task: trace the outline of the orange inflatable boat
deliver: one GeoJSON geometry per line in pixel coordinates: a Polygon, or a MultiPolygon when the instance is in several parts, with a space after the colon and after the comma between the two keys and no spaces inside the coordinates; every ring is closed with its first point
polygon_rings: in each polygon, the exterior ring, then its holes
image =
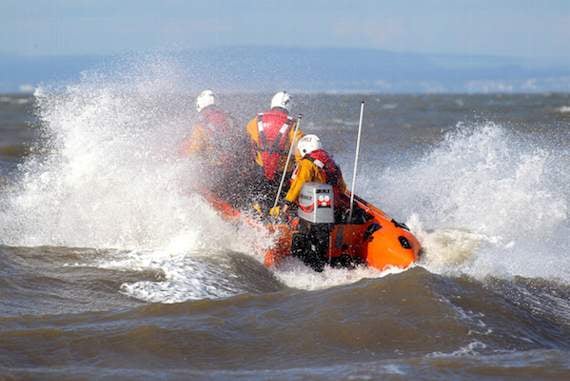
{"type": "MultiPolygon", "coordinates": [[[[272,248],[265,253],[264,264],[269,267],[276,266],[286,257],[295,256],[317,271],[322,271],[325,265],[336,267],[352,267],[363,264],[376,269],[382,270],[392,267],[405,269],[420,259],[421,245],[405,224],[399,223],[379,209],[359,197],[354,197],[353,217],[349,223],[346,217],[335,213],[332,199],[332,188],[327,190],[328,185],[309,183],[303,190],[299,199],[300,203],[297,213],[289,217],[287,222],[278,222],[265,219],[257,219],[245,216],[229,204],[210,194],[204,196],[226,219],[240,219],[254,225],[263,225],[271,232],[276,233],[276,241],[272,248]]],[[[345,194],[339,202],[348,205],[349,195],[345,194]]]]}

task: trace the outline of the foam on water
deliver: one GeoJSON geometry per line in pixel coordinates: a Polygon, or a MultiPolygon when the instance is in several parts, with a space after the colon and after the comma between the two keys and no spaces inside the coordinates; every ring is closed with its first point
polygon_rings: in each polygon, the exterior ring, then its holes
{"type": "Polygon", "coordinates": [[[175,303],[193,299],[216,298],[231,296],[241,292],[240,288],[232,281],[236,275],[232,273],[232,269],[224,259],[223,255],[218,255],[210,250],[206,259],[204,251],[177,252],[152,250],[154,251],[135,251],[121,252],[113,258],[106,258],[93,264],[99,268],[119,270],[159,271],[163,275],[163,279],[125,283],[121,285],[121,292],[132,297],[150,302],[175,303]]]}
{"type": "Polygon", "coordinates": [[[472,125],[459,124],[442,142],[419,161],[386,169],[378,179],[369,183],[368,187],[382,190],[381,206],[390,206],[402,216],[408,216],[408,222],[420,239],[426,251],[424,264],[429,270],[439,272],[464,272],[478,277],[512,275],[549,278],[570,281],[570,261],[568,257],[570,230],[568,223],[568,190],[570,162],[566,147],[550,146],[518,136],[511,129],[492,123],[472,125]]]}
{"type": "Polygon", "coordinates": [[[295,258],[291,258],[279,266],[274,275],[282,282],[290,287],[308,290],[315,290],[353,283],[365,278],[379,278],[391,274],[398,274],[404,270],[392,268],[381,272],[375,269],[364,267],[358,267],[355,269],[348,269],[325,267],[324,271],[319,273],[314,271],[295,258]]]}

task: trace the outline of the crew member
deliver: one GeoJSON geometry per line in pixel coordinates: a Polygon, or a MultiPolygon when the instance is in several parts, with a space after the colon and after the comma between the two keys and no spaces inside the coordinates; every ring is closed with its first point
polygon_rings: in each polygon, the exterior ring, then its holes
{"type": "MultiPolygon", "coordinates": [[[[290,116],[291,97],[286,91],[280,91],[273,96],[271,102],[271,109],[258,115],[249,121],[246,127],[247,134],[251,142],[252,154],[258,170],[254,186],[255,199],[265,207],[270,206],[270,202],[275,198],[291,144],[299,140],[304,135],[299,129],[295,134],[296,119],[290,116]]],[[[292,171],[293,166],[291,162],[288,170],[292,171]]]]}
{"type": "Polygon", "coordinates": [[[247,142],[237,130],[233,118],[217,105],[217,98],[212,90],[203,90],[196,99],[196,108],[198,115],[190,135],[183,143],[181,150],[182,155],[197,158],[201,161],[202,169],[208,176],[203,176],[204,186],[225,200],[237,206],[245,191],[244,186],[240,179],[243,172],[247,172],[242,163],[248,163],[243,153],[247,151],[247,142]]]}
{"type": "Polygon", "coordinates": [[[322,145],[318,136],[310,134],[300,139],[297,145],[298,152],[301,157],[292,176],[292,181],[284,201],[283,206],[276,206],[269,211],[272,216],[277,217],[281,212],[285,213],[291,205],[297,202],[299,195],[304,184],[308,182],[314,182],[330,184],[333,188],[335,207],[338,216],[342,213],[342,209],[346,207],[343,203],[344,197],[342,197],[347,188],[340,169],[328,153],[322,149],[322,145]]]}
{"type": "Polygon", "coordinates": [[[233,120],[230,115],[220,108],[216,103],[217,98],[212,90],[205,90],[200,93],[196,99],[196,109],[198,112],[197,121],[193,126],[190,136],[184,142],[181,151],[184,156],[188,156],[197,154],[203,159],[214,165],[219,165],[224,163],[224,157],[234,150],[228,150],[232,145],[235,134],[233,120]]]}
{"type": "MultiPolygon", "coordinates": [[[[297,203],[304,184],[308,182],[314,182],[330,184],[333,188],[335,212],[335,220],[340,223],[343,214],[347,207],[346,197],[342,197],[346,190],[346,185],[343,179],[341,171],[332,158],[322,147],[320,139],[315,135],[306,135],[297,143],[297,148],[302,159],[298,163],[292,178],[292,182],[283,204],[270,209],[271,216],[278,217],[281,212],[286,213],[291,204],[297,203]]],[[[327,254],[329,248],[331,228],[329,224],[299,224],[297,232],[292,236],[291,255],[298,258],[315,271],[321,272],[327,263],[334,267],[340,263],[336,259],[331,261],[327,254]]]]}

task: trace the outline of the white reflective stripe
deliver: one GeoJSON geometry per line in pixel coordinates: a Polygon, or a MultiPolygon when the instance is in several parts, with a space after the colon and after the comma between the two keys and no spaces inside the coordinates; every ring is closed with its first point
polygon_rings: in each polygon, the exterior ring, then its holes
{"type": "Polygon", "coordinates": [[[324,163],[317,159],[318,160],[314,160],[314,164],[318,166],[318,167],[322,169],[323,167],[324,169],[324,163]]]}
{"type": "Polygon", "coordinates": [[[260,119],[258,122],[258,129],[260,132],[263,131],[264,127],[263,123],[260,119]]]}
{"type": "Polygon", "coordinates": [[[282,134],[284,134],[286,131],[289,125],[290,124],[284,123],[286,124],[283,124],[279,131],[282,134]]]}

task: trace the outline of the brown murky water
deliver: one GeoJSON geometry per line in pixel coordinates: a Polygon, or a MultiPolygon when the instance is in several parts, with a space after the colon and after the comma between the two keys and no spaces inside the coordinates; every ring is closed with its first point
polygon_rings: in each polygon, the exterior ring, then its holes
{"type": "MultiPolygon", "coordinates": [[[[32,97],[1,96],[0,111],[0,379],[81,379],[114,380],[198,379],[221,380],[489,379],[562,380],[570,378],[570,314],[568,196],[570,132],[569,95],[497,96],[380,96],[368,95],[362,173],[358,191],[404,221],[409,222],[427,250],[421,265],[402,273],[381,274],[364,268],[351,271],[328,269],[317,275],[296,262],[274,271],[264,268],[252,242],[264,238],[255,232],[230,228],[203,202],[174,192],[176,173],[155,165],[183,128],[174,125],[187,117],[175,99],[151,97],[132,103],[133,95],[90,95],[91,88],[80,89],[79,93],[53,94],[38,100],[36,115],[32,97]],[[129,145],[142,134],[150,161],[133,146],[129,145]],[[140,129],[129,113],[137,114],[149,123],[140,129]],[[138,158],[131,162],[125,153],[138,158]]],[[[320,134],[350,175],[350,158],[360,96],[346,95],[300,95],[294,107],[305,114],[304,130],[320,134]]],[[[263,96],[243,95],[223,98],[241,123],[266,103],[263,96]]]]}

